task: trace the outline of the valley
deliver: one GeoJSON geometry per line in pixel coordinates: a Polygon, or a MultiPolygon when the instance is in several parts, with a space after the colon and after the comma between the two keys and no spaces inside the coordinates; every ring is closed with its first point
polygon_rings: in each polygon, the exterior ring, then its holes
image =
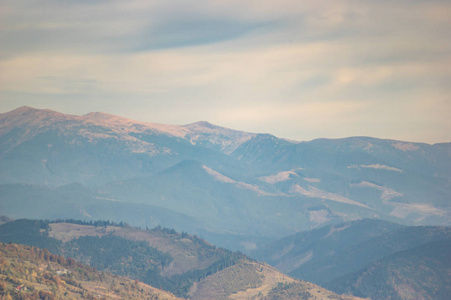
{"type": "Polygon", "coordinates": [[[94,287],[108,292],[97,292],[98,297],[134,299],[141,297],[175,299],[351,299],[357,297],[376,299],[448,299],[450,282],[442,278],[451,271],[446,255],[451,237],[451,143],[429,144],[361,137],[291,141],[265,133],[252,133],[221,127],[203,121],[185,125],[170,125],[141,122],[99,112],[78,116],[64,114],[50,110],[21,107],[0,115],[0,237],[5,262],[12,274],[20,273],[15,267],[40,274],[43,285],[37,285],[28,277],[2,277],[3,295],[15,293],[14,286],[17,282],[34,288],[30,295],[37,291],[51,291],[55,297],[78,297],[96,294],[94,287]],[[88,273],[75,278],[77,289],[49,282],[58,264],[58,256],[84,265],[88,273]],[[57,258],[52,264],[32,255],[32,251],[48,251],[57,258]],[[97,270],[109,275],[104,283],[100,282],[97,270]],[[125,283],[118,289],[111,289],[112,281],[125,283]],[[45,265],[46,272],[37,273],[45,265]],[[17,259],[19,254],[29,260],[17,259]]]}

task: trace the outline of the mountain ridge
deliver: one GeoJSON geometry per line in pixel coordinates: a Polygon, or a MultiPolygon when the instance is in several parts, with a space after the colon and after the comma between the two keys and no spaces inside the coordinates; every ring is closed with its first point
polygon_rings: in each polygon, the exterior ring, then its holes
{"type": "MultiPolygon", "coordinates": [[[[314,295],[321,294],[321,299],[360,299],[352,296],[341,296],[313,284],[299,281],[281,273],[273,268],[250,259],[243,254],[216,247],[195,236],[191,236],[185,233],[178,233],[172,229],[158,227],[151,230],[134,228],[124,224],[115,224],[108,221],[98,221],[89,223],[73,220],[53,222],[22,219],[8,222],[0,226],[0,238],[2,242],[24,243],[30,246],[37,245],[53,249],[51,254],[46,250],[55,260],[64,260],[54,254],[69,256],[78,261],[88,263],[93,267],[135,280],[135,285],[143,282],[172,293],[178,296],[201,300],[220,299],[261,299],[280,285],[290,283],[306,295],[305,299],[319,299],[314,295]]],[[[166,296],[171,294],[161,291],[160,294],[166,296]]],[[[3,277],[0,273],[0,284],[3,277]]]]}
{"type": "MultiPolygon", "coordinates": [[[[0,204],[5,213],[20,218],[20,211],[29,216],[28,208],[30,187],[21,188],[9,184],[30,184],[38,188],[33,196],[35,207],[43,206],[47,198],[60,199],[52,213],[39,209],[39,218],[53,218],[57,212],[66,217],[93,219],[100,218],[131,221],[138,205],[147,212],[156,207],[175,212],[174,216],[187,215],[176,220],[171,226],[181,228],[182,219],[194,219],[197,226],[190,226],[191,233],[200,234],[217,234],[217,242],[224,238],[222,245],[242,250],[255,243],[330,224],[365,218],[376,218],[411,225],[449,225],[451,221],[451,143],[432,145],[362,137],[354,137],[343,139],[319,139],[308,142],[292,142],[267,134],[249,133],[222,127],[203,121],[185,125],[166,125],[140,122],[103,113],[92,113],[82,116],[70,116],[51,111],[22,107],[12,112],[0,115],[0,185],[10,192],[0,196],[0,204]],[[85,187],[83,197],[93,199],[91,203],[81,199],[77,205],[72,194],[61,196],[63,191],[57,187],[78,183],[85,187]],[[64,209],[63,203],[68,199],[72,202],[71,209],[64,209]],[[179,163],[196,161],[185,166],[182,173],[179,163]],[[237,237],[225,242],[225,235],[237,237]],[[176,166],[179,173],[167,171],[176,166]],[[123,207],[120,214],[113,208],[123,207]]],[[[142,226],[155,226],[159,216],[139,214],[135,224],[142,226]]]]}
{"type": "Polygon", "coordinates": [[[416,298],[427,299],[448,299],[451,292],[451,288],[449,276],[451,269],[451,264],[449,258],[449,254],[451,250],[451,239],[438,241],[428,243],[412,248],[394,253],[370,264],[357,272],[343,276],[325,284],[326,287],[339,293],[351,293],[358,296],[365,297],[369,297],[374,300],[393,299],[412,299],[416,298]]]}
{"type": "MultiPolygon", "coordinates": [[[[276,267],[281,271],[294,277],[318,284],[324,284],[328,282],[355,272],[366,273],[361,270],[381,259],[400,251],[404,251],[426,244],[451,239],[451,227],[431,226],[407,226],[380,220],[364,219],[339,224],[331,225],[308,231],[298,233],[276,241],[250,253],[251,256],[259,260],[264,261],[276,267]]],[[[369,296],[361,294],[359,296],[369,296]]]]}
{"type": "MultiPolygon", "coordinates": [[[[28,106],[22,106],[12,110],[1,113],[0,117],[9,116],[20,114],[29,114],[33,113],[60,116],[58,117],[65,116],[69,118],[76,118],[89,120],[102,119],[114,119],[123,121],[124,123],[129,122],[143,125],[147,125],[150,127],[154,126],[158,129],[158,126],[165,127],[172,127],[203,130],[206,131],[213,131],[218,130],[245,134],[248,135],[272,135],[268,133],[257,133],[242,131],[243,130],[232,129],[214,124],[208,121],[198,121],[187,124],[179,125],[170,125],[166,124],[142,121],[132,119],[98,111],[88,113],[81,115],[75,115],[62,113],[51,109],[41,109],[28,106]]],[[[368,139],[404,143],[414,145],[430,145],[428,146],[442,145],[449,146],[451,142],[446,141],[434,143],[419,142],[394,139],[389,139],[366,136],[349,136],[351,137],[335,138],[317,138],[310,140],[293,140],[276,137],[288,142],[299,143],[319,142],[326,141],[336,141],[338,142],[348,140],[364,140],[368,139]]],[[[402,148],[402,145],[397,146],[402,148]]]]}

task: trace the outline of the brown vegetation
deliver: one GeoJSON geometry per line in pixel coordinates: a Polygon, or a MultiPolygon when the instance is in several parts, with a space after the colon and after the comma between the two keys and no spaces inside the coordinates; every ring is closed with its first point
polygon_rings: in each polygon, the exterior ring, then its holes
{"type": "Polygon", "coordinates": [[[62,299],[177,299],[175,296],[142,283],[98,271],[88,266],[76,262],[70,258],[65,258],[51,253],[46,249],[41,249],[34,247],[12,244],[6,244],[0,243],[0,299],[45,299],[49,300],[62,299]]]}

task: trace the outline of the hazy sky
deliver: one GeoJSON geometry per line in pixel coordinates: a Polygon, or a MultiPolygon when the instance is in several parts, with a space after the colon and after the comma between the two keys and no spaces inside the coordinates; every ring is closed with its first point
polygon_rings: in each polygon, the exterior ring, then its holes
{"type": "Polygon", "coordinates": [[[222,126],[253,132],[269,132],[277,136],[297,140],[308,140],[321,137],[334,138],[361,135],[431,143],[451,141],[451,1],[395,1],[373,0],[360,1],[220,0],[201,1],[143,0],[0,0],[0,113],[25,105],[79,115],[94,111],[102,111],[142,121],[170,124],[186,124],[203,119],[222,126]]]}

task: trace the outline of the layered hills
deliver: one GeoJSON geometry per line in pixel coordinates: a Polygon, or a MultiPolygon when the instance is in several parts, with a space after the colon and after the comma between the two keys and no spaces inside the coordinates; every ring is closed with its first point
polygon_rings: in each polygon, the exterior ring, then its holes
{"type": "Polygon", "coordinates": [[[35,285],[31,277],[2,278],[3,295],[10,294],[23,279],[36,298],[41,291],[51,291],[56,298],[95,295],[108,298],[172,297],[202,299],[345,299],[314,284],[320,284],[336,292],[380,299],[446,299],[450,292],[446,274],[451,272],[448,260],[451,219],[451,143],[427,144],[362,137],[339,139],[320,139],[307,142],[290,141],[267,134],[250,133],[221,127],[203,121],[186,125],[167,125],[141,122],[97,112],[79,116],[68,115],[49,110],[22,107],[0,115],[0,211],[5,217],[0,218],[0,242],[26,244],[28,248],[6,245],[2,248],[11,255],[2,260],[13,274],[26,269],[31,272],[36,269],[42,285],[35,285]],[[66,256],[91,266],[78,267],[86,272],[74,277],[76,290],[69,286],[52,283],[55,269],[60,271],[67,263],[66,256]],[[99,282],[95,271],[89,267],[111,274],[106,283],[99,282]],[[55,257],[51,263],[32,256],[29,251],[55,257]],[[268,264],[260,263],[241,253],[214,246],[213,244],[244,252],[268,264]],[[8,218],[48,219],[53,221],[12,220],[8,218]],[[125,283],[112,292],[112,281],[125,283]]]}
{"type": "MultiPolygon", "coordinates": [[[[34,291],[49,290],[59,299],[70,299],[70,293],[83,293],[84,286],[90,294],[92,289],[105,291],[99,295],[111,299],[118,297],[125,299],[145,298],[153,299],[142,294],[134,294],[134,288],[138,288],[138,292],[159,294],[160,299],[175,297],[159,289],[174,293],[179,297],[195,299],[264,299],[268,296],[278,300],[279,295],[287,295],[288,291],[294,295],[303,295],[303,299],[358,299],[350,296],[340,296],[316,285],[294,279],[281,273],[272,267],[252,260],[242,254],[215,247],[197,237],[163,228],[144,230],[133,228],[124,224],[114,224],[104,221],[99,221],[89,224],[80,221],[56,222],[39,221],[22,219],[8,222],[0,226],[0,241],[10,243],[23,243],[29,246],[6,245],[2,244],[7,253],[0,252],[9,261],[22,265],[29,265],[28,273],[51,278],[57,276],[51,272],[47,275],[43,270],[65,270],[70,273],[61,279],[64,283],[61,288],[48,281],[45,286],[33,284],[33,278],[18,274],[17,278],[2,277],[5,294],[12,292],[12,285],[23,284],[34,291]],[[92,269],[85,266],[76,274],[67,267],[63,269],[69,262],[74,265],[76,261],[87,263],[96,269],[127,277],[136,281],[118,279],[112,275],[101,277],[92,269]],[[42,261],[29,253],[44,253],[48,260],[42,261]],[[124,288],[116,291],[110,286],[114,283],[124,288]],[[74,277],[73,288],[65,284],[74,277]],[[131,295],[122,295],[123,289],[131,295]],[[37,246],[51,250],[38,250],[37,246]],[[50,268],[48,261],[55,262],[50,268]],[[77,277],[79,272],[85,277],[77,277]],[[18,257],[11,261],[11,257],[18,257]]],[[[5,271],[7,275],[18,271],[5,271]]],[[[18,267],[15,263],[7,266],[18,267]]]]}
{"type": "Polygon", "coordinates": [[[406,226],[379,220],[370,220],[366,219],[327,226],[317,229],[292,235],[272,243],[252,252],[251,256],[267,262],[276,267],[281,271],[294,277],[319,284],[339,293],[349,293],[357,296],[375,299],[445,299],[450,296],[448,275],[451,271],[449,256],[449,248],[451,240],[451,227],[427,226],[406,226]]]}
{"type": "Polygon", "coordinates": [[[448,256],[451,252],[451,240],[428,243],[424,245],[395,253],[375,262],[370,264],[358,272],[341,277],[325,285],[327,287],[337,292],[346,293],[367,297],[377,300],[388,299],[433,299],[442,300],[449,299],[451,292],[451,282],[450,278],[451,266],[451,261],[448,256]]]}
{"type": "Polygon", "coordinates": [[[365,137],[356,137],[334,140],[322,139],[305,142],[288,141],[269,134],[255,134],[224,128],[203,121],[183,126],[145,123],[102,113],[92,113],[81,116],[67,115],[52,111],[22,107],[0,115],[0,205],[2,213],[12,218],[38,218],[45,219],[70,218],[88,220],[105,219],[118,222],[125,221],[135,226],[152,227],[160,225],[199,235],[216,244],[245,251],[290,234],[340,222],[368,218],[373,218],[411,225],[450,225],[451,169],[451,143],[431,145],[365,137]]]}

